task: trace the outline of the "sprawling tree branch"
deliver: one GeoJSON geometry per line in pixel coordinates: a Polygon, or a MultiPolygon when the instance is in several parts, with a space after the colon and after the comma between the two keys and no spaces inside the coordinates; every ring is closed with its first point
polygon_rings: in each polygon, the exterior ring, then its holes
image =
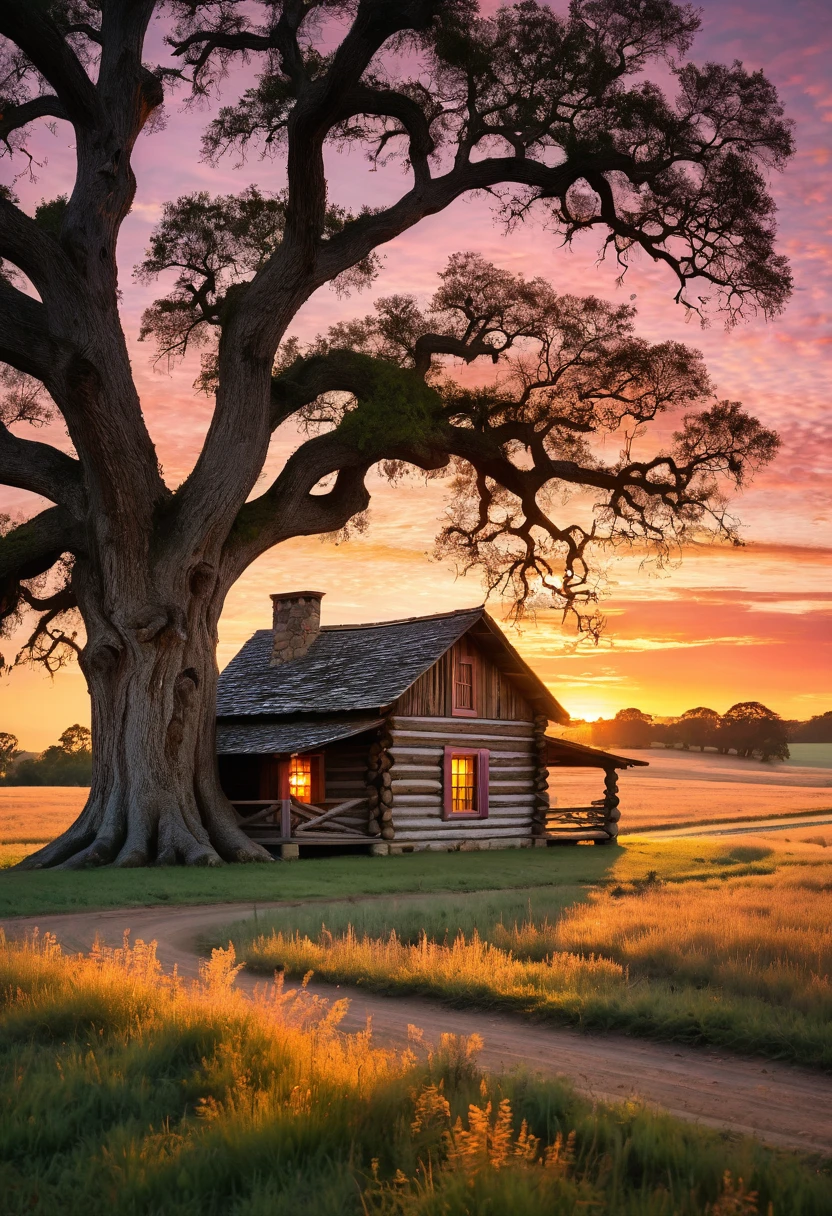
{"type": "Polygon", "coordinates": [[[63,507],[55,506],[45,510],[0,537],[0,579],[13,575],[20,578],[32,578],[49,569],[63,552],[76,551],[79,544],[79,534],[77,524],[63,507]]]}
{"type": "Polygon", "coordinates": [[[22,372],[44,380],[57,363],[58,345],[49,339],[45,306],[8,283],[0,284],[0,360],[22,372]]]}
{"type": "Polygon", "coordinates": [[[709,286],[731,322],[749,310],[778,313],[790,291],[788,267],[774,249],[773,207],[762,172],[781,167],[792,151],[791,131],[771,84],[758,72],[681,62],[699,25],[693,9],[664,0],[575,0],[565,18],[533,0],[478,18],[471,4],[447,0],[360,0],[345,35],[327,55],[318,48],[313,18],[326,15],[320,4],[286,0],[263,27],[235,0],[211,9],[182,0],[173,50],[192,67],[197,91],[220,78],[236,56],[262,57],[263,75],[237,106],[225,107],[208,132],[206,150],[211,157],[261,141],[268,150],[285,145],[288,181],[282,237],[221,316],[209,316],[201,285],[189,285],[180,300],[177,334],[191,336],[205,323],[217,324],[223,334],[216,363],[217,407],[205,447],[187,489],[188,502],[233,502],[231,487],[221,490],[230,442],[249,464],[249,491],[264,454],[269,406],[264,370],[291,316],[316,288],[372,257],[375,249],[468,193],[497,195],[509,227],[534,211],[566,239],[594,227],[625,270],[634,249],[668,265],[678,282],[677,300],[703,314],[709,286]],[[322,154],[326,142],[362,144],[373,159],[400,158],[412,174],[412,185],[393,206],[356,215],[330,236],[324,233],[326,193],[322,154]],[[408,78],[407,56],[391,70],[382,56],[406,35],[419,50],[418,72],[408,78]],[[643,75],[652,63],[665,60],[678,91],[672,101],[643,75]],[[228,396],[224,383],[240,377],[245,360],[250,388],[228,396]]]}
{"type": "Polygon", "coordinates": [[[77,518],[81,519],[85,506],[85,495],[79,462],[51,445],[17,437],[0,421],[0,483],[39,494],[66,508],[77,518]]]}
{"type": "Polygon", "coordinates": [[[37,223],[0,192],[0,258],[6,259],[26,274],[35,286],[44,301],[66,306],[78,302],[78,280],[73,266],[60,247],[37,223]]]}
{"type": "Polygon", "coordinates": [[[9,39],[27,58],[54,90],[68,118],[77,127],[91,127],[103,116],[95,88],[82,63],[58,25],[52,18],[45,4],[32,3],[27,0],[6,0],[0,12],[0,34],[9,39]]]}
{"type": "MultiPolygon", "coordinates": [[[[527,280],[499,271],[473,255],[454,255],[427,313],[407,296],[379,300],[374,317],[334,327],[274,376],[272,425],[293,417],[321,433],[297,449],[266,493],[242,507],[227,545],[227,559],[236,574],[262,552],[290,536],[340,528],[370,501],[364,478],[373,465],[454,471],[450,517],[439,541],[440,550],[483,572],[490,588],[510,591],[518,605],[544,590],[595,633],[600,619],[582,607],[597,600],[594,565],[603,546],[639,542],[663,559],[674,545],[706,532],[738,543],[721,484],[738,485],[775,455],[778,439],[734,403],[712,403],[710,385],[699,353],[676,343],[649,344],[633,335],[633,308],[556,294],[544,280],[527,280]],[[471,361],[481,356],[504,369],[497,382],[477,389],[461,389],[433,359],[438,354],[471,361]],[[667,410],[687,410],[671,449],[644,460],[633,456],[648,424],[667,410]],[[616,462],[603,461],[591,441],[603,432],[622,435],[623,448],[616,462]],[[556,504],[566,491],[581,495],[575,523],[558,524],[556,504]]],[[[298,348],[290,342],[286,359],[298,348]]]]}
{"type": "MultiPolygon", "coordinates": [[[[227,545],[227,562],[235,576],[262,552],[290,536],[336,530],[370,502],[364,477],[374,463],[393,461],[433,470],[456,463],[454,518],[443,534],[441,546],[484,569],[491,586],[509,587],[521,603],[539,586],[553,593],[566,611],[595,598],[591,577],[591,547],[624,539],[648,541],[661,548],[709,525],[735,540],[714,480],[720,474],[741,485],[744,476],[774,455],[777,439],[735,406],[722,405],[686,418],[674,450],[644,462],[623,458],[613,466],[603,466],[575,435],[603,429],[614,430],[627,417],[642,425],[669,407],[703,397],[708,381],[695,354],[670,343],[650,348],[630,337],[632,309],[613,309],[593,300],[559,299],[538,282],[537,316],[523,328],[537,340],[533,359],[518,360],[513,369],[514,395],[496,387],[473,393],[461,391],[449,381],[438,389],[425,384],[426,369],[400,367],[389,360],[333,348],[296,362],[273,381],[276,424],[331,392],[352,394],[357,404],[308,415],[311,422],[334,422],[334,429],[307,442],[292,456],[267,493],[243,508],[227,545]],[[552,495],[562,486],[600,490],[593,526],[555,524],[550,515],[552,495]],[[326,493],[313,491],[333,474],[336,482],[326,493]]],[[[475,343],[493,358],[496,348],[484,343],[472,321],[483,308],[470,289],[457,306],[475,343]]],[[[452,333],[431,335],[432,345],[469,357],[463,340],[452,333]]],[[[534,289],[521,281],[514,291],[529,312],[534,307],[534,289]]],[[[454,294],[448,274],[437,301],[453,314],[454,294]]],[[[503,316],[511,313],[512,300],[503,300],[503,316]]],[[[420,346],[419,336],[400,362],[420,346]]]]}
{"type": "Polygon", "coordinates": [[[63,507],[55,506],[44,511],[0,536],[0,632],[5,621],[18,619],[21,608],[30,605],[32,595],[25,585],[30,580],[37,579],[55,567],[63,554],[80,548],[77,524],[63,507]]]}
{"type": "Polygon", "coordinates": [[[45,94],[28,100],[18,105],[5,105],[0,116],[0,140],[6,147],[7,152],[11,153],[13,149],[11,138],[14,133],[21,130],[35,120],[41,118],[67,119],[67,113],[63,104],[56,96],[45,94]]]}

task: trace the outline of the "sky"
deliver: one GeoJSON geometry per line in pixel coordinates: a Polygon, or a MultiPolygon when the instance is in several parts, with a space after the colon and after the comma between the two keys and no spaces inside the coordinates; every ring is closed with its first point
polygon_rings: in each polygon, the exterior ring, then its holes
{"type": "MultiPolygon", "coordinates": [[[[782,436],[780,456],[735,503],[746,547],[698,546],[662,573],[644,568],[637,556],[611,560],[607,568],[606,633],[597,647],[581,643],[553,614],[542,611],[509,636],[574,717],[609,716],[627,705],[665,716],[703,703],[723,712],[737,700],[761,700],[786,717],[805,718],[832,708],[832,185],[832,7],[827,0],[706,0],[700,6],[704,25],[689,56],[697,62],[740,60],[772,78],[796,127],[797,156],[771,183],[779,211],[780,247],[791,259],[797,289],[784,315],[768,323],[757,319],[726,332],[717,318],[704,331],[673,304],[674,284],[666,270],[637,260],[620,287],[613,266],[597,264],[595,239],[564,250],[534,222],[506,236],[483,199],[464,200],[383,248],[382,272],[369,291],[343,300],[324,287],[302,309],[291,332],[308,339],[335,320],[365,313],[376,296],[408,291],[427,301],[448,255],[474,249],[509,271],[547,277],[558,290],[596,294],[617,303],[635,297],[638,332],[650,340],[678,339],[702,349],[719,397],[739,401],[782,436]]],[[[323,623],[381,620],[459,608],[483,601],[477,576],[461,577],[431,554],[444,509],[443,483],[413,480],[395,489],[376,479],[368,532],[338,545],[315,538],[288,542],[261,558],[232,589],[220,624],[219,663],[223,667],[253,630],[270,625],[270,593],[310,587],[325,591],[323,623]]],[[[210,418],[210,401],[193,393],[194,365],[189,361],[170,372],[152,367],[152,349],[137,341],[141,311],[161,290],[134,284],[131,275],[166,200],[198,189],[235,194],[251,183],[276,191],[285,183],[282,163],[252,156],[241,166],[231,157],[215,168],[199,160],[200,134],[213,109],[186,109],[174,98],[164,131],[141,137],[133,157],[139,190],[119,244],[124,323],[145,413],[169,485],[179,484],[192,465],[210,418]]],[[[18,669],[0,679],[0,729],[14,732],[24,749],[41,750],[70,723],[90,721],[84,680],[76,665],[51,678],[38,671],[18,669]]],[[[328,155],[331,198],[354,209],[393,200],[405,186],[400,171],[374,173],[358,151],[328,155]]],[[[43,127],[30,140],[40,162],[36,181],[19,180],[15,187],[26,210],[72,187],[73,157],[69,128],[59,125],[54,136],[43,127]]],[[[25,518],[40,507],[34,496],[0,487],[0,510],[25,518]]],[[[275,468],[290,450],[290,437],[279,436],[268,463],[275,468]]],[[[231,77],[224,100],[236,97],[250,78],[244,71],[231,77]]],[[[162,60],[161,31],[154,31],[146,59],[162,60]]],[[[499,620],[507,608],[497,600],[489,608],[499,620]]],[[[0,647],[9,658],[14,639],[0,647]]]]}

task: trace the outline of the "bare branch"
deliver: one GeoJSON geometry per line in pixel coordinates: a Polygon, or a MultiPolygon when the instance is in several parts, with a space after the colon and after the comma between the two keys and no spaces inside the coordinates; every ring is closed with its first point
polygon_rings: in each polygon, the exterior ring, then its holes
{"type": "Polygon", "coordinates": [[[67,508],[77,519],[82,517],[85,505],[83,481],[79,462],[51,445],[36,441],[23,439],[15,435],[0,422],[0,484],[24,489],[43,496],[55,503],[67,508]]]}
{"type": "Polygon", "coordinates": [[[4,143],[9,152],[11,152],[10,136],[36,119],[45,117],[66,120],[68,116],[64,106],[57,96],[43,95],[31,99],[19,105],[6,105],[0,115],[0,142],[4,143]]]}
{"type": "Polygon", "coordinates": [[[77,640],[80,622],[76,597],[71,582],[71,568],[66,573],[66,582],[55,591],[45,597],[35,594],[25,585],[20,588],[21,611],[28,609],[37,614],[35,624],[26,640],[14,658],[12,666],[19,666],[25,663],[42,666],[51,676],[82,655],[82,648],[77,640]]]}

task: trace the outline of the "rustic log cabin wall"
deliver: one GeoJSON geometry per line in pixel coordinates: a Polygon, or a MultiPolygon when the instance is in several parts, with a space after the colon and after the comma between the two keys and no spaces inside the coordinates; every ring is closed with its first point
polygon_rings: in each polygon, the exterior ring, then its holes
{"type": "Polygon", "coordinates": [[[222,674],[219,700],[218,741],[223,785],[255,832],[271,832],[285,857],[300,847],[363,843],[373,853],[436,849],[520,847],[587,840],[603,843],[616,837],[618,812],[614,770],[642,763],[549,737],[548,725],[568,722],[566,711],[481,608],[360,626],[325,626],[304,654],[275,668],[270,664],[272,634],[258,630],[222,674]],[[550,769],[577,765],[607,770],[605,796],[584,807],[549,808],[550,769]],[[280,810],[280,824],[265,821],[280,810]]]}
{"type": "Polygon", "coordinates": [[[429,848],[445,849],[468,845],[479,848],[500,847],[525,847],[532,843],[536,805],[534,783],[537,769],[532,721],[473,718],[451,718],[397,714],[390,719],[394,837],[391,841],[391,852],[429,848]],[[445,795],[443,764],[446,745],[489,752],[487,818],[443,818],[445,795]]]}

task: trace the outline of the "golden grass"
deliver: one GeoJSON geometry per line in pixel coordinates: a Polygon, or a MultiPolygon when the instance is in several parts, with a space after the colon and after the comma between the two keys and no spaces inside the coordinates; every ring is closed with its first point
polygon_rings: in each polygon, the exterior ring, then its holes
{"type": "Polygon", "coordinates": [[[99,1007],[106,1010],[106,1021],[144,1038],[173,1021],[182,1033],[204,1024],[206,1016],[239,1033],[268,1027],[272,1046],[291,1067],[282,1069],[283,1097],[291,1096],[299,1086],[315,1097],[323,1081],[341,1091],[371,1085],[400,1071],[413,1057],[372,1046],[368,1031],[350,1035],[336,1033],[349,1002],[329,1002],[308,992],[305,984],[287,990],[282,982],[262,986],[249,998],[232,985],[243,965],[236,962],[233,947],[212,950],[210,959],[201,961],[199,981],[183,981],[175,970],[166,976],[156,955],[156,943],[137,939],[132,945],[126,932],[122,946],[115,948],[97,943],[89,954],[64,955],[53,933],[35,934],[26,942],[7,942],[0,928],[0,986],[5,987],[6,1029],[18,1017],[26,1018],[34,1006],[47,1014],[99,1007]],[[13,973],[14,990],[7,986],[13,973]]]}
{"type": "Polygon", "coordinates": [[[789,1154],[768,1152],[750,1141],[728,1141],[714,1132],[633,1106],[591,1107],[561,1083],[480,1077],[474,1065],[478,1042],[447,1037],[436,1052],[425,1053],[414,1034],[414,1049],[397,1053],[375,1047],[369,1031],[346,1036],[337,1029],[345,1003],[328,1004],[301,988],[265,987],[250,1001],[232,986],[238,967],[232,949],[215,951],[194,984],[161,972],[153,942],[94,949],[89,956],[64,956],[52,936],[9,944],[0,936],[0,1182],[4,1214],[162,1216],[455,1216],[488,1211],[567,1216],[581,1209],[659,1216],[753,1216],[824,1216],[832,1193],[828,1172],[789,1154]]]}
{"type": "MultiPolygon", "coordinates": [[[[88,794],[88,789],[84,787],[39,787],[9,786],[0,788],[0,845],[34,846],[48,843],[73,823],[83,808],[88,794]]],[[[24,856],[33,849],[21,848],[24,856]]]]}
{"type": "Polygon", "coordinates": [[[622,1030],[655,1037],[706,1043],[785,1058],[832,1070],[832,865],[819,846],[782,842],[776,850],[753,844],[736,845],[727,856],[768,854],[776,860],[769,874],[667,883],[653,873],[593,892],[550,917],[531,914],[523,920],[502,921],[436,940],[403,941],[394,931],[387,936],[323,931],[318,937],[278,930],[250,939],[240,947],[248,965],[259,972],[281,967],[296,974],[312,969],[328,979],[365,984],[383,991],[421,992],[459,1003],[503,1006],[589,1028],[622,1030]]]}
{"type": "MultiPolygon", "coordinates": [[[[637,895],[617,897],[608,891],[591,893],[588,903],[571,907],[554,927],[545,926],[537,931],[538,938],[549,938],[553,949],[600,954],[628,967],[631,974],[674,979],[696,985],[701,984],[803,1010],[813,1015],[832,1019],[832,865],[819,872],[790,868],[770,876],[645,889],[637,895]]],[[[513,933],[506,933],[506,945],[513,944],[513,933]]]]}

